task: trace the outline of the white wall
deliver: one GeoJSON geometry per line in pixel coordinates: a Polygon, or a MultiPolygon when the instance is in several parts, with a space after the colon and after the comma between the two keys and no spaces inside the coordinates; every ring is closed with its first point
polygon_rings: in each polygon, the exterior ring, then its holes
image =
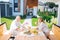
{"type": "Polygon", "coordinates": [[[37,16],[37,14],[38,8],[37,7],[33,7],[33,16],[37,16]]]}
{"type": "Polygon", "coordinates": [[[5,16],[8,16],[7,13],[8,15],[7,10],[7,4],[5,4],[5,16]]]}
{"type": "Polygon", "coordinates": [[[23,14],[23,10],[24,4],[24,0],[21,0],[21,6],[20,4],[21,8],[20,6],[21,14],[22,16],[23,14]]]}
{"type": "Polygon", "coordinates": [[[0,8],[0,25],[1,23],[1,6],[0,8]]]}
{"type": "Polygon", "coordinates": [[[60,2],[57,4],[59,5],[58,10],[58,20],[57,20],[59,27],[60,25],[60,2]]]}

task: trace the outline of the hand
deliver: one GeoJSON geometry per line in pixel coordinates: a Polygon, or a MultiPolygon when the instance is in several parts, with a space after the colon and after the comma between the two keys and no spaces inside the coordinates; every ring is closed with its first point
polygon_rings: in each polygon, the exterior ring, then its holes
{"type": "Polygon", "coordinates": [[[24,31],[24,28],[20,28],[20,31],[24,31]]]}
{"type": "Polygon", "coordinates": [[[20,28],[16,28],[17,31],[21,29],[20,28]]]}

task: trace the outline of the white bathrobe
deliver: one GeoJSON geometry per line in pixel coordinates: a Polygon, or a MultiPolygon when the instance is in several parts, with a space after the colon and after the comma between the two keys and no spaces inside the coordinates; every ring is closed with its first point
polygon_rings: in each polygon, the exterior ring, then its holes
{"type": "Polygon", "coordinates": [[[45,23],[41,22],[42,23],[38,23],[38,29],[43,31],[44,33],[48,33],[49,31],[48,27],[45,23]]]}
{"type": "Polygon", "coordinates": [[[13,21],[10,27],[10,31],[13,36],[15,36],[20,32],[16,30],[18,27],[22,27],[22,26],[20,22],[16,22],[16,20],[13,20],[13,21]]]}

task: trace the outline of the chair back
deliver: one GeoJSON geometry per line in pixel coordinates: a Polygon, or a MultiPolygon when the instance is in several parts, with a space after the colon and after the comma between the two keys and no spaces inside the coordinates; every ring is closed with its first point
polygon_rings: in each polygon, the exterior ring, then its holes
{"type": "Polygon", "coordinates": [[[56,37],[57,40],[60,40],[60,26],[59,26],[55,24],[53,24],[52,28],[52,32],[53,32],[55,37],[56,37]]]}
{"type": "Polygon", "coordinates": [[[6,23],[5,22],[1,24],[0,25],[0,36],[2,36],[7,29],[6,28],[6,23]]]}

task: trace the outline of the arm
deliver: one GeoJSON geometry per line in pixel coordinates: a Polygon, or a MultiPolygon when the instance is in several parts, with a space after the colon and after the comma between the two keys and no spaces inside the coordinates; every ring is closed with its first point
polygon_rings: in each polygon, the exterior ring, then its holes
{"type": "Polygon", "coordinates": [[[15,30],[19,27],[18,26],[15,20],[11,23],[10,30],[13,31],[11,30],[15,30]]]}

